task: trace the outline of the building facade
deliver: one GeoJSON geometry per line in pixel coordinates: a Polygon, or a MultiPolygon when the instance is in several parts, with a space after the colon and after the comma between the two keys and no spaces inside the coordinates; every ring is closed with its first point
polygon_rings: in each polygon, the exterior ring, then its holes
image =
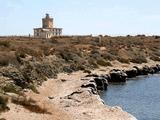
{"type": "Polygon", "coordinates": [[[34,28],[34,37],[41,38],[50,38],[54,36],[58,36],[62,35],[62,28],[55,28],[54,25],[53,18],[50,18],[49,13],[48,15],[47,13],[45,18],[42,18],[42,28],[34,28]]]}

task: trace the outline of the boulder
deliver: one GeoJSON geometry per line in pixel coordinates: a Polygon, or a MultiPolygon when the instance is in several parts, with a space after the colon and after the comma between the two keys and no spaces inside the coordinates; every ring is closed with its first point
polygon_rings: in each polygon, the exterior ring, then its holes
{"type": "Polygon", "coordinates": [[[151,70],[150,67],[149,68],[146,64],[142,69],[142,75],[148,75],[149,74],[151,70]]]}
{"type": "Polygon", "coordinates": [[[136,77],[138,73],[137,69],[135,68],[131,68],[133,69],[126,70],[125,73],[126,73],[128,78],[136,77]]]}
{"type": "Polygon", "coordinates": [[[107,82],[112,82],[110,83],[114,82],[112,83],[119,82],[126,82],[127,75],[124,71],[118,70],[112,70],[111,72],[110,70],[110,75],[111,79],[107,82]]]}
{"type": "Polygon", "coordinates": [[[112,80],[111,79],[110,75],[108,74],[106,74],[99,76],[107,80],[108,81],[112,80]]]}
{"type": "Polygon", "coordinates": [[[159,64],[155,65],[157,66],[158,71],[160,71],[160,65],[159,64]]]}
{"type": "Polygon", "coordinates": [[[140,75],[141,75],[141,73],[142,69],[136,66],[133,66],[133,68],[137,70],[137,76],[140,75]]]}
{"type": "Polygon", "coordinates": [[[80,87],[85,88],[91,88],[91,90],[93,94],[97,94],[97,86],[95,82],[87,82],[80,87]]]}
{"type": "Polygon", "coordinates": [[[153,74],[159,72],[158,67],[156,66],[151,66],[150,69],[150,73],[153,74]]]}
{"type": "Polygon", "coordinates": [[[97,86],[97,89],[100,90],[107,90],[108,82],[108,80],[103,77],[98,77],[94,78],[94,79],[97,86]]]}
{"type": "Polygon", "coordinates": [[[132,67],[136,69],[137,69],[137,76],[140,75],[148,75],[148,74],[150,70],[151,69],[147,66],[142,67],[144,68],[140,68],[136,66],[132,67]]]}

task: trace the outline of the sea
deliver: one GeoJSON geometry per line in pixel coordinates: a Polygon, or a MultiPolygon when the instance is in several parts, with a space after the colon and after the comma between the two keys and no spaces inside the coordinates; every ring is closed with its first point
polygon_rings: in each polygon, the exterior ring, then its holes
{"type": "Polygon", "coordinates": [[[104,100],[105,104],[112,106],[119,106],[124,110],[136,117],[139,120],[160,120],[160,74],[153,74],[155,75],[140,76],[130,79],[128,79],[126,83],[112,84],[111,83],[108,87],[108,90],[102,93],[101,94],[101,98],[104,100]]]}

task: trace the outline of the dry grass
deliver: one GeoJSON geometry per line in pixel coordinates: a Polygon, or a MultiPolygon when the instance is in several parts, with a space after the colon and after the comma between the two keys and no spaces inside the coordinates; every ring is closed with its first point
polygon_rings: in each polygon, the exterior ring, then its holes
{"type": "Polygon", "coordinates": [[[12,102],[18,105],[21,105],[25,108],[32,112],[38,113],[41,114],[51,114],[47,109],[47,108],[42,107],[36,103],[36,101],[30,98],[26,98],[25,96],[21,96],[19,97],[14,97],[12,98],[12,102]]]}
{"type": "Polygon", "coordinates": [[[81,60],[87,61],[89,57],[92,57],[95,61],[101,57],[105,60],[101,60],[103,61],[114,60],[120,60],[118,61],[128,63],[130,62],[134,62],[139,63],[146,62],[146,58],[150,58],[154,60],[159,60],[158,58],[160,55],[159,46],[160,42],[160,38],[157,36],[153,36],[147,37],[143,35],[136,35],[138,36],[116,37],[109,37],[109,36],[98,38],[100,37],[82,36],[76,36],[70,37],[66,36],[62,37],[55,37],[50,40],[39,39],[29,38],[14,37],[4,38],[0,38],[0,49],[2,50],[0,55],[1,59],[0,61],[0,65],[8,65],[11,61],[7,60],[11,57],[6,54],[11,52],[15,52],[15,57],[13,54],[12,56],[12,60],[16,58],[16,60],[15,61],[21,62],[21,58],[25,58],[27,54],[28,55],[32,56],[38,60],[41,60],[44,56],[55,55],[61,59],[65,59],[65,62],[78,61],[78,59],[83,59],[81,60]],[[100,50],[101,46],[102,47],[106,49],[104,51],[100,50]],[[140,57],[140,58],[141,59],[137,60],[136,59],[140,57]]]}

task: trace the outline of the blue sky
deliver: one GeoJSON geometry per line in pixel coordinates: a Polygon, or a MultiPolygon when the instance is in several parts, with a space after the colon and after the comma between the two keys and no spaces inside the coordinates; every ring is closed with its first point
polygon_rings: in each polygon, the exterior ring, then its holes
{"type": "Polygon", "coordinates": [[[0,35],[24,35],[33,34],[33,28],[41,26],[41,18],[44,17],[45,13],[49,13],[54,19],[57,27],[62,27],[64,35],[91,34],[124,35],[131,34],[131,35],[142,34],[152,35],[153,34],[160,35],[160,0],[0,0],[0,35]]]}

